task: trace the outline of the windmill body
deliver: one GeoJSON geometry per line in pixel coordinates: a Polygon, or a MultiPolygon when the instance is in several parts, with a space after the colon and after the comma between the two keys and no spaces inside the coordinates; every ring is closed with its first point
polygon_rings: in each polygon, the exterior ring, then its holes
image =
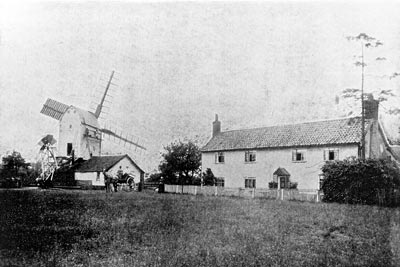
{"type": "Polygon", "coordinates": [[[71,105],[66,111],[59,122],[59,133],[58,152],[58,156],[68,157],[72,155],[77,158],[81,158],[85,160],[89,159],[93,156],[101,156],[101,136],[100,127],[97,119],[93,113],[81,109],[71,105]]]}

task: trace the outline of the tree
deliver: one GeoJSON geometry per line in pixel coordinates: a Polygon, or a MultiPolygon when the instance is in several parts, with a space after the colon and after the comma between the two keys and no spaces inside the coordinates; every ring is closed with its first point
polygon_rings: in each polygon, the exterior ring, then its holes
{"type": "Polygon", "coordinates": [[[200,171],[201,161],[201,153],[197,145],[191,141],[185,143],[178,141],[164,147],[165,151],[166,152],[162,153],[163,160],[159,166],[159,169],[163,177],[164,183],[182,184],[193,184],[196,175],[198,175],[200,171]]]}
{"type": "Polygon", "coordinates": [[[21,168],[22,168],[25,173],[26,169],[28,165],[29,164],[25,163],[25,160],[18,151],[13,151],[12,153],[2,158],[3,169],[2,174],[5,175],[18,176],[18,174],[21,168]]]}
{"type": "MultiPolygon", "coordinates": [[[[365,53],[365,49],[370,49],[378,47],[383,46],[383,42],[375,38],[364,33],[360,33],[359,35],[355,36],[349,36],[345,38],[350,41],[355,41],[360,43],[361,47],[360,56],[358,56],[358,60],[354,62],[354,65],[361,68],[361,81],[360,88],[347,88],[342,91],[342,98],[350,98],[356,101],[361,101],[361,115],[362,119],[361,140],[361,159],[365,159],[365,123],[364,112],[365,86],[365,67],[369,66],[366,62],[365,53]]],[[[372,95],[380,102],[384,102],[395,95],[391,89],[379,89],[377,88],[373,90],[369,90],[372,95]]],[[[389,77],[389,79],[393,79],[400,75],[400,73],[394,72],[391,76],[384,75],[380,77],[382,78],[389,77]]],[[[395,108],[388,110],[388,114],[400,114],[400,109],[395,108]]],[[[373,60],[378,62],[387,61],[386,57],[377,57],[373,60]]],[[[348,116],[353,113],[352,111],[348,116]]]]}
{"type": "MultiPolygon", "coordinates": [[[[357,41],[361,43],[361,55],[360,57],[361,61],[357,61],[354,63],[357,67],[361,67],[361,86],[360,90],[361,94],[360,98],[361,100],[361,114],[362,118],[361,137],[361,159],[365,159],[365,130],[364,107],[364,69],[366,65],[364,58],[364,47],[366,48],[377,47],[381,45],[383,45],[383,43],[373,37],[369,36],[368,35],[364,33],[360,33],[359,35],[355,36],[348,36],[347,39],[353,41],[357,41]]],[[[353,90],[353,94],[355,92],[353,88],[349,90],[353,90]]],[[[359,89],[354,89],[357,90],[359,89]]]]}

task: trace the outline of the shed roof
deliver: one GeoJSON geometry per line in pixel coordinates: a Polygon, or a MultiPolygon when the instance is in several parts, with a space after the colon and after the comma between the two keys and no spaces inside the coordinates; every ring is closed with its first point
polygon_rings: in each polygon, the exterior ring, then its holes
{"type": "MultiPolygon", "coordinates": [[[[360,142],[361,136],[361,117],[354,117],[350,118],[345,118],[295,124],[265,127],[252,129],[245,129],[222,132],[214,136],[200,151],[204,152],[231,150],[270,148],[299,147],[304,146],[336,145],[345,144],[355,144],[360,142]]],[[[370,122],[366,121],[366,130],[370,122]]]]}
{"type": "Polygon", "coordinates": [[[133,165],[137,167],[140,171],[144,173],[144,171],[127,155],[119,155],[115,156],[95,156],[84,162],[76,169],[76,172],[100,172],[104,169],[107,171],[115,165],[121,160],[126,157],[131,161],[133,165]]]}

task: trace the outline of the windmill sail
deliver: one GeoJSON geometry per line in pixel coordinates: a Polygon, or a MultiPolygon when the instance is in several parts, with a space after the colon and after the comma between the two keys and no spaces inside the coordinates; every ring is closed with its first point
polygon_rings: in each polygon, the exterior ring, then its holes
{"type": "Polygon", "coordinates": [[[124,142],[135,146],[141,149],[145,150],[147,149],[143,146],[138,144],[138,143],[131,140],[126,137],[123,137],[123,136],[112,131],[104,128],[99,130],[101,131],[101,132],[108,135],[113,136],[115,138],[119,139],[124,142]]]}
{"type": "Polygon", "coordinates": [[[60,120],[63,115],[69,107],[69,106],[60,102],[53,100],[49,98],[45,103],[42,108],[41,113],[48,116],[58,120],[60,120]]]}
{"type": "Polygon", "coordinates": [[[97,107],[95,113],[95,117],[98,118],[99,118],[101,112],[103,107],[104,102],[106,97],[111,84],[112,78],[113,80],[114,72],[113,70],[112,72],[107,85],[104,93],[100,103],[97,107]]]}

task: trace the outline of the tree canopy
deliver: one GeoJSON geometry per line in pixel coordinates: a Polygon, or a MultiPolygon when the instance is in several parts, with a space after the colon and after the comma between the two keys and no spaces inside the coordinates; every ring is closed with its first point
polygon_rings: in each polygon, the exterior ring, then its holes
{"type": "Polygon", "coordinates": [[[181,184],[193,184],[196,177],[200,173],[201,159],[201,153],[199,148],[194,142],[190,141],[186,142],[177,141],[172,143],[168,146],[164,147],[165,151],[162,155],[163,159],[159,167],[164,183],[181,184]]]}
{"type": "Polygon", "coordinates": [[[28,165],[29,164],[25,163],[25,160],[18,151],[13,151],[12,153],[2,158],[3,170],[3,174],[14,175],[18,175],[18,171],[19,171],[21,167],[25,169],[28,165]]]}

